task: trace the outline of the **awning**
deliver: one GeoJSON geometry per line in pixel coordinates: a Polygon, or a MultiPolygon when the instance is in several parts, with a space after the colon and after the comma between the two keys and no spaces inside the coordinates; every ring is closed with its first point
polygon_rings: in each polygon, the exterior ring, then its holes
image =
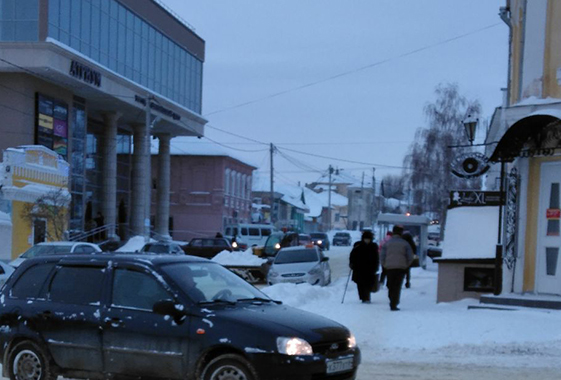
{"type": "Polygon", "coordinates": [[[510,162],[519,156],[524,146],[530,139],[534,138],[540,147],[547,137],[545,132],[548,127],[561,122],[561,111],[554,109],[544,109],[531,113],[514,123],[506,132],[500,140],[489,160],[492,162],[510,162]]]}

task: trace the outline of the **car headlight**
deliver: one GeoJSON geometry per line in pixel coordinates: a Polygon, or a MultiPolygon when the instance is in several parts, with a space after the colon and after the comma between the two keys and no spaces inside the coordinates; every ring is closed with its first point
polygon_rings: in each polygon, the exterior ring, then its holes
{"type": "Polygon", "coordinates": [[[233,242],[232,245],[233,248],[238,248],[238,246],[237,242],[233,242]]]}
{"type": "Polygon", "coordinates": [[[286,337],[277,337],[277,347],[279,353],[293,356],[296,355],[313,355],[313,350],[310,344],[306,341],[302,339],[294,337],[290,338],[286,337]]]}
{"type": "Polygon", "coordinates": [[[276,243],[274,246],[274,248],[278,250],[278,249],[282,248],[281,247],[280,243],[276,243]]]}
{"type": "Polygon", "coordinates": [[[308,274],[312,275],[316,275],[321,273],[321,269],[319,265],[317,265],[313,267],[308,273],[308,274]]]}
{"type": "Polygon", "coordinates": [[[356,347],[357,345],[355,336],[351,333],[350,332],[350,336],[348,338],[348,348],[350,348],[351,349],[356,347]]]}
{"type": "Polygon", "coordinates": [[[279,273],[275,271],[270,270],[272,271],[269,272],[269,276],[272,277],[278,277],[279,275],[279,273]]]}
{"type": "Polygon", "coordinates": [[[318,240],[317,243],[317,245],[320,245],[324,242],[322,240],[318,240]]]}

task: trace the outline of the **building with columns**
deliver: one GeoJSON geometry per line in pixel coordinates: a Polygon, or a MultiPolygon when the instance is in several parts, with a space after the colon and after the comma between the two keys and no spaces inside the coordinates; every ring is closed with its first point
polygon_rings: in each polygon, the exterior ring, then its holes
{"type": "Polygon", "coordinates": [[[241,223],[251,223],[252,197],[251,190],[253,174],[256,167],[232,153],[215,144],[195,138],[178,138],[171,147],[163,141],[152,146],[152,218],[156,235],[169,231],[174,240],[188,241],[195,237],[204,237],[213,236],[219,232],[223,234],[226,226],[241,223]],[[163,202],[171,202],[171,210],[168,220],[163,220],[164,214],[156,212],[163,202]],[[162,182],[158,181],[164,170],[169,171],[164,175],[174,178],[170,186],[168,182],[165,188],[161,187],[162,182]],[[168,230],[163,230],[164,225],[168,230]]]}
{"type": "Polygon", "coordinates": [[[160,236],[168,236],[170,171],[169,147],[171,138],[177,136],[203,136],[206,120],[201,116],[202,82],[202,69],[205,56],[205,43],[188,24],[157,0],[0,0],[0,151],[23,145],[42,145],[58,153],[70,166],[69,187],[72,197],[70,211],[70,230],[84,231],[88,223],[101,213],[108,238],[126,237],[131,234],[147,234],[150,220],[150,205],[155,201],[156,219],[155,228],[160,236]],[[160,145],[159,174],[156,179],[160,193],[151,200],[150,139],[157,139],[160,145]]]}

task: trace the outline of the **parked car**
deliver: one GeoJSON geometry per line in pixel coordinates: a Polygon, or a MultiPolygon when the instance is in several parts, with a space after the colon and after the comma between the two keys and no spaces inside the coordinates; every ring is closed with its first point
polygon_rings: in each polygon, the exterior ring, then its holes
{"type": "Polygon", "coordinates": [[[273,377],[287,379],[354,379],[361,357],[354,337],[347,328],[324,317],[280,304],[217,263],[191,256],[106,254],[87,257],[78,255],[45,257],[28,260],[17,269],[1,291],[0,316],[0,360],[3,365],[3,376],[12,379],[52,380],[59,376],[70,378],[136,377],[198,380],[233,379],[259,380],[273,377]]]}
{"type": "Polygon", "coordinates": [[[332,242],[334,246],[350,246],[352,242],[352,240],[351,235],[347,232],[336,232],[334,236],[332,242]]]}
{"type": "Polygon", "coordinates": [[[226,238],[193,238],[188,245],[184,246],[183,249],[187,255],[190,255],[207,258],[212,258],[224,250],[232,252],[233,250],[232,246],[226,238]]]}
{"type": "Polygon", "coordinates": [[[263,224],[234,224],[236,225],[226,226],[224,236],[231,242],[236,241],[238,245],[247,247],[258,246],[263,246],[268,238],[276,229],[271,225],[263,224]]]}
{"type": "Polygon", "coordinates": [[[0,263],[0,288],[4,285],[7,280],[15,270],[15,268],[8,264],[1,262],[0,263]]]}
{"type": "Polygon", "coordinates": [[[326,251],[330,250],[330,244],[328,235],[325,233],[321,233],[317,232],[315,233],[311,233],[310,235],[312,239],[313,244],[317,245],[317,246],[326,251]]]}
{"type": "Polygon", "coordinates": [[[305,247],[293,247],[281,249],[277,254],[269,270],[268,275],[267,282],[271,285],[279,283],[309,283],[313,285],[319,285],[323,286],[328,285],[331,281],[331,270],[328,262],[329,258],[324,256],[322,251],[316,246],[312,246],[305,247]]]}
{"type": "Polygon", "coordinates": [[[43,243],[39,243],[30,248],[18,257],[9,263],[12,267],[17,267],[25,260],[39,256],[48,255],[75,254],[90,254],[102,251],[96,244],[81,242],[45,242],[43,243]]]}
{"type": "Polygon", "coordinates": [[[181,246],[179,244],[171,242],[155,242],[151,243],[146,243],[140,251],[141,252],[146,253],[148,252],[156,254],[165,254],[180,255],[184,255],[185,253],[181,246]]]}

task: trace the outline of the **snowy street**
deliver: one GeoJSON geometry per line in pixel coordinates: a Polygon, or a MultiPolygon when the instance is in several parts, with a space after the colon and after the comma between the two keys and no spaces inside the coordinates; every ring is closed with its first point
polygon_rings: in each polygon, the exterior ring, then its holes
{"type": "Polygon", "coordinates": [[[328,253],[333,273],[333,285],[323,288],[306,285],[281,284],[262,289],[273,298],[281,300],[289,305],[320,314],[344,324],[355,334],[363,356],[363,361],[359,371],[359,379],[482,379],[559,379],[561,364],[558,359],[561,352],[561,330],[558,325],[561,312],[536,310],[501,311],[491,310],[468,310],[466,306],[478,304],[474,299],[448,304],[436,304],[437,265],[431,265],[427,271],[415,268],[412,274],[412,288],[402,290],[401,312],[394,313],[389,311],[386,288],[373,295],[371,304],[361,304],[358,299],[356,285],[350,282],[344,305],[341,301],[348,272],[347,264],[350,247],[333,247],[328,253]]]}

